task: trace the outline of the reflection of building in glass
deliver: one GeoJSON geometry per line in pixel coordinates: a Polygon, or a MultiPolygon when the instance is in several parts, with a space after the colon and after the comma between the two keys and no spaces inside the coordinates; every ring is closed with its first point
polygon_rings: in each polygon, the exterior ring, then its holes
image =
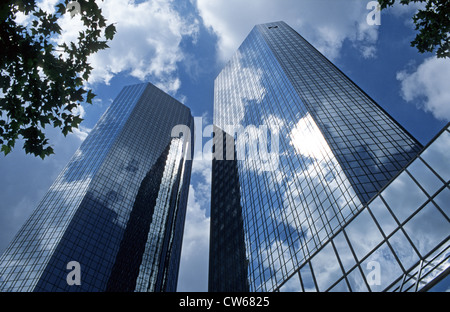
{"type": "MultiPolygon", "coordinates": [[[[279,22],[256,26],[217,78],[215,84],[214,124],[226,131],[228,125],[266,125],[279,136],[279,161],[273,170],[262,170],[257,161],[250,159],[236,160],[245,243],[247,279],[249,291],[306,290],[381,290],[391,288],[404,277],[407,282],[410,268],[423,267],[428,263],[430,254],[447,246],[445,241],[449,233],[448,216],[444,214],[444,207],[419,210],[433,214],[436,221],[434,247],[430,250],[417,234],[422,232],[416,220],[422,216],[416,209],[424,205],[440,205],[426,199],[410,209],[404,195],[383,196],[378,194],[420,151],[423,147],[378,105],[320,53],[285,23],[279,22]],[[377,214],[390,212],[393,223],[389,232],[383,229],[382,220],[377,221],[377,214]],[[378,270],[375,260],[380,264],[381,281],[374,286],[370,279],[378,270]],[[391,209],[369,209],[382,198],[391,209]],[[410,230],[417,226],[417,232],[410,230]]],[[[210,256],[210,290],[236,290],[226,282],[227,274],[223,266],[240,258],[229,259],[210,256]]],[[[222,227],[231,217],[212,211],[222,209],[212,200],[211,231],[211,249],[220,248],[220,242],[214,235],[214,226],[222,227]]],[[[405,187],[421,189],[406,172],[390,183],[384,194],[405,187]]],[[[226,183],[212,183],[212,195],[225,200],[234,200],[236,196],[228,196],[232,187],[226,183]]],[[[217,166],[213,168],[213,177],[236,176],[233,167],[217,166]]],[[[441,184],[432,195],[448,192],[448,176],[435,177],[441,184]]],[[[223,236],[242,235],[230,225],[220,230],[223,236]]],[[[421,195],[415,193],[409,200],[421,195]]],[[[227,133],[236,138],[237,133],[227,133]]]]}
{"type": "Polygon", "coordinates": [[[249,291],[247,276],[248,276],[245,250],[244,233],[241,202],[240,200],[239,181],[237,164],[233,138],[218,128],[214,128],[214,153],[216,156],[212,164],[212,187],[211,202],[210,242],[212,243],[210,247],[209,283],[209,291],[219,291],[226,289],[241,292],[245,292],[249,291]],[[219,271],[216,266],[220,266],[219,271]],[[227,147],[227,139],[229,143],[227,147]]]}
{"type": "MultiPolygon", "coordinates": [[[[449,242],[450,228],[450,160],[448,153],[450,142],[450,123],[422,152],[367,204],[342,228],[306,262],[278,286],[279,291],[349,291],[425,291],[433,288],[443,290],[435,286],[447,276],[450,270],[450,246],[449,242]]],[[[448,287],[448,281],[442,285],[448,287]]]]}
{"type": "Polygon", "coordinates": [[[0,259],[0,287],[3,291],[175,291],[176,287],[190,176],[192,155],[187,155],[191,141],[188,137],[172,138],[171,131],[175,125],[185,125],[193,129],[193,119],[189,109],[151,84],[139,84],[124,88],[102,117],[54,183],[32,215],[16,236],[0,259]],[[66,278],[70,271],[67,265],[71,260],[79,263],[81,285],[69,286],[66,278]]]}

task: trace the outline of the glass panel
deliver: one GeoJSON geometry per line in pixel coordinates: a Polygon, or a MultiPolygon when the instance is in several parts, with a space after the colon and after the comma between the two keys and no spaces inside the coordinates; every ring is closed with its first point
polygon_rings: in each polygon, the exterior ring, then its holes
{"type": "Polygon", "coordinates": [[[366,209],[365,211],[361,212],[360,215],[347,226],[345,230],[347,234],[351,244],[355,252],[357,257],[360,259],[372,250],[383,238],[372,218],[366,209]]]}
{"type": "Polygon", "coordinates": [[[392,215],[380,197],[377,197],[369,206],[369,207],[386,236],[387,236],[398,227],[397,223],[392,216],[392,215]]]}
{"type": "Polygon", "coordinates": [[[312,258],[311,263],[318,286],[319,291],[325,291],[335,282],[342,276],[342,272],[340,268],[339,264],[332,246],[329,242],[321,251],[312,258]]]}
{"type": "Polygon", "coordinates": [[[418,208],[423,204],[427,197],[420,189],[417,185],[406,172],[401,173],[381,194],[400,222],[402,222],[414,212],[418,208]]]}
{"type": "Polygon", "coordinates": [[[361,268],[362,268],[365,275],[367,281],[372,291],[382,291],[399,277],[402,275],[402,271],[397,261],[391,251],[388,245],[384,243],[361,264],[361,268]]]}
{"type": "Polygon", "coordinates": [[[434,202],[439,206],[437,207],[441,208],[446,214],[448,218],[450,215],[450,189],[447,187],[441,191],[434,199],[434,202]]]}
{"type": "Polygon", "coordinates": [[[352,272],[348,274],[347,279],[353,292],[367,292],[368,290],[366,284],[361,275],[359,268],[355,268],[352,272]]]}
{"type": "Polygon", "coordinates": [[[334,292],[348,292],[349,290],[346,282],[345,279],[343,279],[329,291],[334,292]]]}
{"type": "Polygon", "coordinates": [[[401,230],[398,230],[389,240],[389,241],[395,253],[406,270],[413,266],[420,260],[419,257],[401,230]]]}
{"type": "Polygon", "coordinates": [[[298,292],[302,291],[299,277],[297,273],[296,273],[280,288],[280,292],[298,292]]]}
{"type": "Polygon", "coordinates": [[[443,184],[441,180],[425,165],[421,159],[416,159],[407,169],[412,175],[426,191],[429,195],[433,195],[443,184]]]}
{"type": "Polygon", "coordinates": [[[449,223],[439,211],[435,208],[434,204],[430,202],[415,216],[407,223],[406,223],[404,227],[407,233],[423,257],[450,234],[450,228],[449,223]]]}
{"type": "Polygon", "coordinates": [[[450,181],[450,160],[449,155],[450,137],[450,133],[447,131],[445,131],[420,155],[445,181],[450,181]]]}
{"type": "Polygon", "coordinates": [[[347,272],[354,266],[356,262],[346,240],[344,235],[341,233],[335,237],[333,241],[335,246],[338,253],[339,258],[343,266],[345,271],[347,272]]]}
{"type": "Polygon", "coordinates": [[[315,292],[316,290],[316,288],[313,280],[312,275],[309,264],[308,262],[300,271],[301,279],[303,286],[305,292],[315,292]]]}

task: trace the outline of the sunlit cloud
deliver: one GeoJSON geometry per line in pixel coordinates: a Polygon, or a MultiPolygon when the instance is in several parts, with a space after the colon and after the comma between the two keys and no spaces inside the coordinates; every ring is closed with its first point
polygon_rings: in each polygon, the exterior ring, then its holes
{"type": "Polygon", "coordinates": [[[273,1],[269,0],[217,0],[213,1],[205,0],[196,0],[197,7],[205,25],[219,37],[217,48],[220,62],[226,62],[238,47],[245,37],[256,24],[278,21],[282,19],[308,39],[323,53],[331,59],[337,58],[344,42],[347,38],[360,50],[363,56],[367,58],[375,56],[375,46],[378,36],[378,28],[367,26],[366,17],[369,12],[366,7],[367,2],[362,2],[358,0],[348,0],[344,1],[326,0],[321,1],[311,0],[302,1],[292,0],[273,1]]]}
{"type": "Polygon", "coordinates": [[[450,121],[450,89],[447,84],[450,80],[450,60],[433,57],[427,59],[412,72],[404,71],[397,72],[397,79],[401,84],[401,95],[406,101],[412,103],[426,111],[431,112],[436,119],[450,121]]]}

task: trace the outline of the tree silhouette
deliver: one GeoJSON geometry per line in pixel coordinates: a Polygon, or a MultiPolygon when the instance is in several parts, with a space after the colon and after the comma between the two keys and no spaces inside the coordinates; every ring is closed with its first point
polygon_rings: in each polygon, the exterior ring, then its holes
{"type": "Polygon", "coordinates": [[[23,147],[26,152],[42,158],[54,153],[43,131],[47,125],[59,128],[64,136],[79,126],[82,118],[74,112],[84,101],[91,104],[95,94],[84,86],[92,70],[88,62],[89,55],[106,48],[108,40],[112,40],[116,30],[113,24],[107,25],[100,8],[94,1],[78,0],[80,12],[74,12],[74,6],[69,11],[68,0],[57,5],[54,13],[45,12],[36,5],[36,0],[2,0],[0,7],[0,139],[1,150],[6,156],[14,147],[17,139],[23,138],[24,142],[23,147]],[[75,42],[56,44],[55,37],[61,34],[61,28],[57,22],[65,14],[79,14],[84,26],[75,42]],[[17,22],[17,17],[22,12],[29,21],[24,25],[17,22]]]}
{"type": "MultiPolygon", "coordinates": [[[[438,58],[445,58],[450,57],[450,0],[400,0],[399,2],[404,5],[408,5],[412,2],[424,2],[424,9],[421,9],[414,15],[413,20],[416,26],[418,33],[415,38],[411,43],[411,47],[416,47],[420,53],[433,52],[436,48],[436,54],[438,58]]],[[[379,3],[382,10],[394,4],[396,0],[378,0],[379,3]]]]}

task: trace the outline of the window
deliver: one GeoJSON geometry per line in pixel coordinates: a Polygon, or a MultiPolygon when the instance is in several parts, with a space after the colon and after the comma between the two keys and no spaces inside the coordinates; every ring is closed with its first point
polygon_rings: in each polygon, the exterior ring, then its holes
{"type": "Polygon", "coordinates": [[[345,230],[352,245],[357,257],[360,259],[362,258],[376,246],[383,238],[371,216],[367,211],[363,211],[347,226],[345,230]]]}
{"type": "Polygon", "coordinates": [[[426,196],[417,185],[406,172],[401,173],[381,194],[400,222],[402,222],[407,218],[418,208],[424,203],[427,198],[426,196]]]}

